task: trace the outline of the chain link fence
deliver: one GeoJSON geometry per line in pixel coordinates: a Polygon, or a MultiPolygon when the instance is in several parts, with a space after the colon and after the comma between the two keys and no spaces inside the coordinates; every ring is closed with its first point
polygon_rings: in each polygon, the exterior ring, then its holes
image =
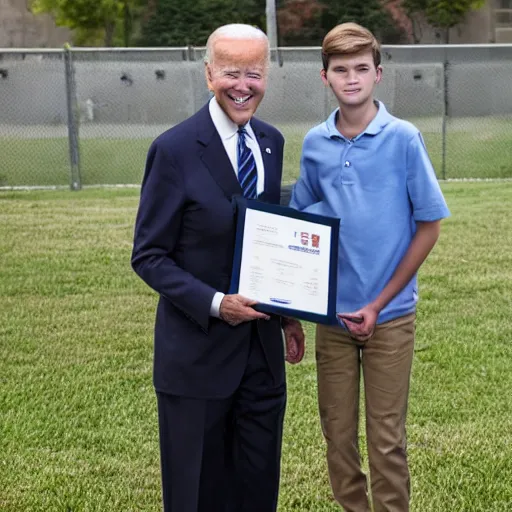
{"type": "MultiPolygon", "coordinates": [[[[138,184],[141,180],[146,153],[150,143],[158,134],[188,117],[205,104],[209,97],[204,78],[203,48],[185,48],[163,49],[120,49],[0,50],[0,188],[68,186],[75,190],[87,185],[138,184]]],[[[411,121],[423,132],[438,178],[481,179],[512,178],[512,45],[438,45],[434,46],[383,46],[384,77],[376,93],[393,114],[411,121]]],[[[319,74],[321,63],[320,48],[282,48],[273,52],[267,92],[257,116],[279,127],[286,137],[284,180],[290,184],[297,178],[303,137],[311,127],[323,121],[336,106],[332,93],[322,85],[319,74]]]]}

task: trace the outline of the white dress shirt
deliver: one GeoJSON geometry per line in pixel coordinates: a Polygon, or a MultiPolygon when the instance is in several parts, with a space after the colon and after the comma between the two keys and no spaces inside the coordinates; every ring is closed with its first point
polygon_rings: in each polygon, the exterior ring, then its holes
{"type": "MultiPolygon", "coordinates": [[[[238,177],[237,147],[238,139],[238,130],[239,126],[230,119],[222,109],[214,96],[209,103],[209,111],[215,127],[220,137],[233,168],[234,173],[238,177]]],[[[260,195],[264,190],[264,170],[262,157],[260,148],[249,121],[245,126],[246,131],[246,135],[245,139],[247,147],[252,150],[255,160],[257,172],[257,195],[260,195]]],[[[225,294],[221,292],[216,292],[213,298],[209,315],[220,318],[220,305],[225,294]]]]}

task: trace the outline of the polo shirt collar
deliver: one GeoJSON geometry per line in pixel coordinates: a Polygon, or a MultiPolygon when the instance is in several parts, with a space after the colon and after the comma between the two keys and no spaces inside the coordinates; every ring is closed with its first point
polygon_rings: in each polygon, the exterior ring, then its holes
{"type": "MultiPolygon", "coordinates": [[[[387,110],[383,103],[377,100],[378,110],[376,115],[367,127],[365,131],[361,133],[358,137],[362,136],[363,134],[376,135],[394,118],[387,110]]],[[[326,121],[326,124],[329,138],[340,137],[341,135],[336,126],[336,121],[339,110],[338,108],[332,112],[326,121]]]]}

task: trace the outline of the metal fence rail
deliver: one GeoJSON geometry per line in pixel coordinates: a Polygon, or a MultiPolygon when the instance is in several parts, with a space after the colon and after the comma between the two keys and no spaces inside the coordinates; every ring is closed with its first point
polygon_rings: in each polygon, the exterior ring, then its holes
{"type": "MultiPolygon", "coordinates": [[[[0,187],[35,186],[68,186],[76,191],[84,185],[139,183],[148,146],[153,138],[166,129],[188,117],[205,103],[210,97],[204,81],[203,48],[91,49],[79,48],[56,50],[0,49],[0,187]]],[[[383,46],[384,77],[376,94],[395,115],[410,120],[423,132],[438,178],[512,178],[512,45],[437,45],[433,46],[383,46]]],[[[279,127],[286,137],[285,178],[289,183],[297,176],[302,139],[309,128],[323,121],[336,106],[330,91],[323,86],[319,77],[321,48],[281,48],[273,52],[268,89],[257,115],[279,127]]]]}

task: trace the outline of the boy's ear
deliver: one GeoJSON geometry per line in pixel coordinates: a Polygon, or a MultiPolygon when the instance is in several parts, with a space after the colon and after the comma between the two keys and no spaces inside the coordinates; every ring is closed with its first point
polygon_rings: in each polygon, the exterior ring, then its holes
{"type": "Polygon", "coordinates": [[[377,70],[375,82],[377,84],[381,81],[383,73],[383,69],[382,66],[379,65],[377,68],[377,70]]]}
{"type": "Polygon", "coordinates": [[[327,78],[326,71],[327,70],[323,69],[320,71],[320,75],[322,80],[324,84],[324,85],[329,86],[329,84],[327,78]]]}

